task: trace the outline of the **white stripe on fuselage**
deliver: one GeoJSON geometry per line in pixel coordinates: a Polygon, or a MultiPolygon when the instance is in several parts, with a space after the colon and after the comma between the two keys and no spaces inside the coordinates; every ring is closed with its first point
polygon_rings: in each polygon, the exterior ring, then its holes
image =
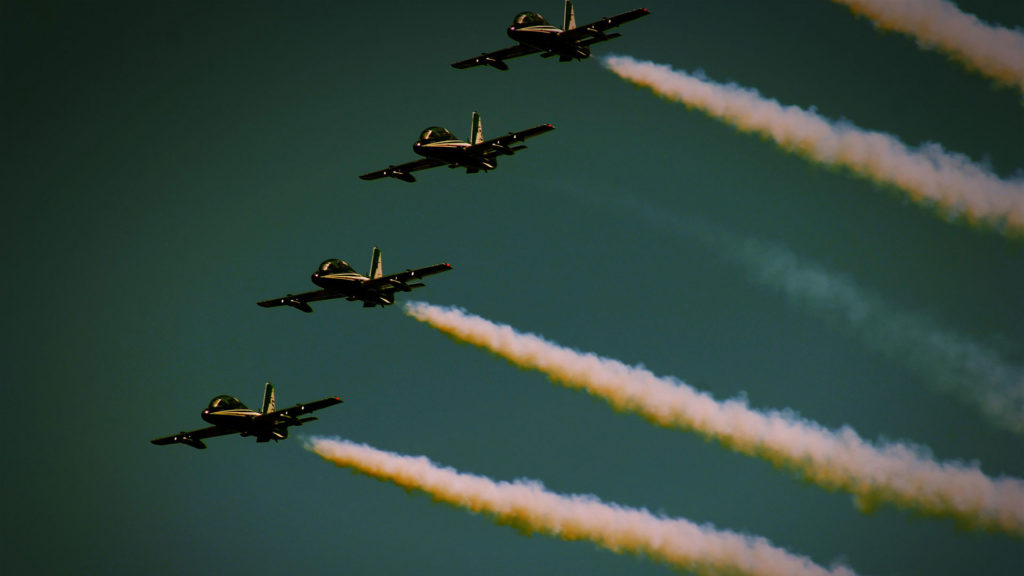
{"type": "Polygon", "coordinates": [[[229,410],[209,411],[205,414],[208,416],[230,416],[234,417],[241,416],[258,416],[262,413],[249,409],[227,409],[229,410]]]}
{"type": "Polygon", "coordinates": [[[445,140],[445,141],[422,143],[418,143],[414,149],[416,153],[426,158],[446,163],[452,166],[475,166],[482,161],[482,156],[476,156],[470,155],[465,151],[473,145],[467,142],[459,140],[445,140]]]}
{"type": "Polygon", "coordinates": [[[530,26],[518,28],[515,29],[515,32],[529,32],[552,33],[560,33],[564,31],[557,27],[550,25],[538,25],[536,26],[530,26]]]}
{"type": "Polygon", "coordinates": [[[445,141],[433,142],[425,143],[421,143],[420,147],[421,149],[428,148],[443,148],[447,149],[456,148],[462,148],[471,147],[470,143],[459,140],[449,140],[445,141]]]}
{"type": "Polygon", "coordinates": [[[321,279],[337,280],[358,281],[366,281],[370,279],[357,273],[339,273],[337,274],[331,274],[325,275],[318,277],[321,279]]]}

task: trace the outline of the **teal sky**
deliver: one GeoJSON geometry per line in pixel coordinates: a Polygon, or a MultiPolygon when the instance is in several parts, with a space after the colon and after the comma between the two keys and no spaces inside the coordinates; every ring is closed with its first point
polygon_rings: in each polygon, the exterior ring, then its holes
{"type": "MultiPolygon", "coordinates": [[[[977,461],[988,475],[1024,477],[1024,436],[1000,429],[955,395],[940,393],[926,370],[866,342],[864,332],[803,307],[753,278],[740,262],[684,230],[687,221],[783,248],[860,286],[892,310],[913,315],[993,351],[1009,366],[1024,366],[1024,241],[948,219],[845,171],[822,168],[762,140],[625,83],[594,60],[565,65],[537,57],[512,60],[509,71],[451,69],[449,63],[510,44],[504,32],[517,11],[538,10],[557,23],[562,3],[397,1],[353,7],[344,2],[0,2],[0,185],[6,194],[4,397],[8,407],[2,552],[4,574],[346,573],[351,574],[672,574],[672,568],[580,543],[529,535],[326,464],[303,448],[302,434],[274,446],[236,437],[212,439],[209,450],[152,446],[149,439],[205,425],[198,415],[214,395],[231,394],[256,406],[265,380],[275,382],[279,407],[338,394],[346,401],[301,432],[343,437],[498,479],[534,478],[558,493],[580,493],[757,536],[824,565],[843,561],[861,574],[1021,574],[1024,542],[886,506],[863,515],[845,494],[824,492],[784,471],[684,432],[661,429],[447,338],[393,308],[368,310],[344,301],[316,303],[314,314],[256,307],[258,300],[313,288],[308,276],[324,258],[343,258],[365,273],[373,245],[382,247],[385,273],[448,261],[455,270],[429,279],[416,299],[457,307],[567,345],[672,375],[721,399],[745,394],[754,409],[791,409],[831,429],[847,424],[870,440],[907,440],[928,447],[939,460],[977,461]],[[465,139],[475,109],[489,137],[549,122],[557,128],[486,175],[440,168],[418,173],[418,183],[360,181],[361,173],[416,159],[411,143],[425,126],[442,125],[465,139]]],[[[622,53],[756,89],[768,97],[893,135],[912,147],[934,141],[1012,179],[1024,170],[1024,111],[1020,92],[999,86],[898,34],[883,33],[828,0],[621,3],[577,1],[578,24],[645,5],[652,15],[621,27],[622,37],[594,48],[597,55],[622,53]]],[[[1003,26],[1024,27],[1024,7],[1015,1],[957,1],[961,9],[1003,26]]]]}

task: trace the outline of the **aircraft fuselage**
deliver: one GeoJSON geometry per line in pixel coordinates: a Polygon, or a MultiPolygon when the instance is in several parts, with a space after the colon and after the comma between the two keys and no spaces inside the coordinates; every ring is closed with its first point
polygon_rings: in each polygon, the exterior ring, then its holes
{"type": "Polygon", "coordinates": [[[236,405],[222,409],[207,408],[201,414],[202,419],[214,425],[230,429],[238,432],[243,436],[256,436],[258,442],[264,442],[274,439],[284,439],[288,437],[287,426],[278,426],[274,422],[256,426],[253,421],[262,414],[246,407],[235,399],[236,405]]]}
{"type": "MultiPolygon", "coordinates": [[[[384,293],[365,288],[370,279],[352,270],[345,264],[332,270],[325,270],[326,261],[311,277],[311,281],[316,285],[339,297],[350,301],[359,300],[377,305],[386,305],[394,302],[384,293]]],[[[397,283],[394,288],[403,291],[408,290],[402,283],[397,283]]]]}
{"type": "Polygon", "coordinates": [[[534,26],[520,27],[512,26],[508,28],[507,35],[515,41],[543,52],[549,55],[558,55],[564,58],[581,59],[590,57],[591,53],[588,46],[581,45],[575,41],[560,37],[562,30],[550,25],[538,25],[534,26]]]}
{"type": "Polygon", "coordinates": [[[260,415],[260,413],[250,409],[240,409],[216,411],[205,409],[201,415],[202,419],[212,424],[226,427],[237,430],[241,430],[245,428],[247,423],[254,417],[260,415]]]}
{"type": "Polygon", "coordinates": [[[318,271],[311,276],[311,281],[316,285],[332,292],[343,293],[354,293],[359,291],[359,287],[369,279],[355,272],[337,273],[325,273],[318,271]]]}
{"type": "Polygon", "coordinates": [[[443,162],[454,168],[458,166],[480,170],[490,170],[496,168],[497,163],[494,159],[471,155],[467,153],[467,149],[471,147],[470,143],[459,140],[449,140],[430,142],[419,140],[413,144],[413,151],[421,156],[443,162]]]}

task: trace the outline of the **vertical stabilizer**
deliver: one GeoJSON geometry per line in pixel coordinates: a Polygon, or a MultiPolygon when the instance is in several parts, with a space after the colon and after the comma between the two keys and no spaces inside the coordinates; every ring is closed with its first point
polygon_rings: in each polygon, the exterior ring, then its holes
{"type": "Polygon", "coordinates": [[[379,278],[383,275],[382,270],[382,258],[380,249],[378,247],[374,247],[372,255],[369,277],[371,280],[379,278]]]}
{"type": "Polygon", "coordinates": [[[478,112],[474,111],[472,117],[472,124],[470,144],[474,145],[479,144],[484,141],[481,118],[478,112]]]}
{"type": "Polygon", "coordinates": [[[276,410],[276,405],[274,393],[274,388],[271,382],[267,382],[265,386],[265,391],[262,405],[261,412],[265,414],[273,412],[276,410]]]}
{"type": "Polygon", "coordinates": [[[563,30],[570,30],[576,28],[573,3],[569,0],[566,0],[565,3],[563,19],[563,30]]]}

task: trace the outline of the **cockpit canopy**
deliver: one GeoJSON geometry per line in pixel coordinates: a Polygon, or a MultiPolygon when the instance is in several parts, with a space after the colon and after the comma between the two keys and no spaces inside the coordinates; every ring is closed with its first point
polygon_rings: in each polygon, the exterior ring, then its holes
{"type": "Polygon", "coordinates": [[[319,266],[318,271],[322,274],[332,274],[354,272],[350,265],[339,259],[328,259],[319,266]]]}
{"type": "Polygon", "coordinates": [[[455,140],[455,136],[445,128],[437,126],[432,126],[424,130],[419,137],[419,141],[422,143],[438,142],[442,141],[455,140]]]}
{"type": "Polygon", "coordinates": [[[228,395],[221,395],[212,399],[208,407],[208,410],[215,411],[234,409],[246,409],[246,406],[236,398],[228,395]]]}
{"type": "Polygon", "coordinates": [[[513,22],[513,28],[518,28],[530,26],[537,26],[548,25],[548,23],[539,13],[526,11],[528,12],[522,12],[516,15],[513,22]]]}

